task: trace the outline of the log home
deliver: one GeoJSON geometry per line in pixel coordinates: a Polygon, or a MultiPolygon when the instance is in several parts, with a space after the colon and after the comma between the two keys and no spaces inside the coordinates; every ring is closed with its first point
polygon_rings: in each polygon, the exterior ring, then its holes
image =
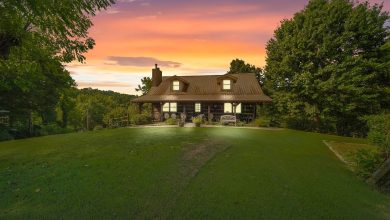
{"type": "Polygon", "coordinates": [[[255,74],[251,73],[216,75],[178,76],[162,76],[162,72],[157,65],[152,71],[152,88],[147,94],[133,100],[134,103],[139,103],[140,107],[144,103],[152,103],[153,118],[157,121],[162,121],[168,117],[172,116],[176,117],[185,114],[188,121],[194,116],[203,115],[208,120],[218,121],[222,115],[235,115],[239,120],[248,122],[256,118],[256,106],[260,104],[272,101],[271,98],[264,94],[256,78],[255,74]]]}

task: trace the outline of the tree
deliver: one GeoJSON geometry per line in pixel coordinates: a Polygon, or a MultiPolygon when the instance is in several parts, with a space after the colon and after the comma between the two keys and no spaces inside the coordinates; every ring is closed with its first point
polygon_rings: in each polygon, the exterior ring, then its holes
{"type": "Polygon", "coordinates": [[[127,109],[131,101],[135,96],[131,95],[117,93],[112,91],[101,91],[96,89],[87,88],[75,91],[76,94],[74,107],[69,111],[69,124],[73,126],[76,129],[80,129],[82,128],[87,129],[92,129],[96,126],[101,126],[106,127],[108,124],[111,118],[119,117],[123,117],[127,115],[123,109],[127,109]]]}
{"type": "Polygon", "coordinates": [[[34,42],[34,46],[24,43],[20,47],[14,48],[7,60],[0,59],[0,70],[1,74],[0,81],[0,106],[11,111],[11,117],[21,116],[28,117],[33,112],[37,112],[46,121],[46,115],[54,110],[56,105],[63,90],[75,86],[74,81],[70,76],[69,72],[65,69],[59,60],[52,58],[53,53],[41,47],[40,42],[34,42]]]}
{"type": "Polygon", "coordinates": [[[83,0],[61,1],[31,0],[2,0],[0,4],[0,58],[7,58],[12,48],[12,47],[21,45],[27,36],[32,36],[41,41],[45,48],[49,48],[53,51],[56,51],[56,56],[63,62],[69,62],[76,60],[81,62],[85,60],[83,54],[93,47],[95,43],[94,40],[88,37],[88,29],[93,25],[89,17],[94,15],[97,11],[106,9],[109,6],[114,3],[114,0],[83,0]]]}
{"type": "Polygon", "coordinates": [[[77,92],[78,92],[76,88],[65,89],[61,94],[60,97],[58,104],[59,109],[61,113],[61,125],[64,129],[65,128],[68,126],[69,116],[70,112],[75,108],[76,104],[76,98],[77,92]]]}
{"type": "Polygon", "coordinates": [[[267,44],[267,55],[265,71],[265,87],[271,94],[274,101],[275,109],[286,118],[297,122],[301,128],[318,130],[335,131],[339,134],[350,135],[354,133],[363,134],[366,129],[361,116],[376,113],[389,104],[389,92],[388,87],[390,82],[389,75],[390,65],[382,58],[388,56],[388,50],[381,49],[389,37],[389,30],[385,25],[386,20],[389,19],[389,13],[382,11],[382,5],[371,5],[367,2],[363,3],[356,3],[346,0],[311,0],[304,10],[294,15],[292,19],[282,21],[280,27],[274,32],[274,36],[267,44]]]}
{"type": "Polygon", "coordinates": [[[138,92],[142,92],[142,96],[143,95],[147,94],[150,90],[152,86],[152,81],[150,77],[143,77],[141,80],[141,85],[138,85],[138,88],[134,89],[138,92]]]}
{"type": "Polygon", "coordinates": [[[257,79],[260,85],[262,85],[264,81],[264,77],[263,70],[260,68],[253,65],[247,63],[243,60],[239,59],[233,59],[230,64],[230,68],[227,74],[231,74],[250,73],[255,73],[257,79]]]}
{"type": "MultiPolygon", "coordinates": [[[[55,121],[55,110],[62,94],[76,85],[68,72],[62,64],[77,60],[82,63],[86,58],[82,55],[93,47],[95,43],[88,35],[88,30],[92,25],[90,17],[100,10],[106,9],[115,0],[83,0],[61,1],[31,0],[1,0],[0,6],[0,106],[11,111],[12,121],[29,121],[28,125],[31,129],[33,113],[41,116],[43,123],[55,121]]],[[[66,126],[66,115],[63,116],[64,124],[66,126]]]]}

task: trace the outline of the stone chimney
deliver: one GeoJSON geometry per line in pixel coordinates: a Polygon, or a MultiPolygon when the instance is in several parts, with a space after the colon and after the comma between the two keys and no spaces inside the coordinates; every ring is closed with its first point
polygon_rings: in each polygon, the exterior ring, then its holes
{"type": "Polygon", "coordinates": [[[159,86],[162,81],[162,71],[159,69],[157,64],[155,64],[155,69],[152,70],[152,87],[156,87],[159,86]]]}

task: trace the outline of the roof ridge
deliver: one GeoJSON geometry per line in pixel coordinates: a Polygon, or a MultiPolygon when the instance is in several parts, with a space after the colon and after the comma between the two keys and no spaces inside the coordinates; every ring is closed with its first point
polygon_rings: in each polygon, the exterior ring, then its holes
{"type": "Polygon", "coordinates": [[[175,76],[180,77],[193,77],[208,76],[214,76],[218,77],[226,75],[233,75],[248,74],[256,74],[254,73],[238,73],[234,74],[223,74],[219,75],[215,74],[211,75],[176,75],[162,76],[165,77],[171,77],[175,76]]]}

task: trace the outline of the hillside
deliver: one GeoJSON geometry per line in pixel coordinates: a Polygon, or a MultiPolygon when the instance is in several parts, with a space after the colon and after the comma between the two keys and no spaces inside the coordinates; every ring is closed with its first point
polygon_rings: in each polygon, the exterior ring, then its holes
{"type": "Polygon", "coordinates": [[[322,142],[322,140],[354,142],[363,142],[363,140],[288,130],[273,131],[249,129],[223,128],[125,128],[119,129],[49,136],[0,143],[0,219],[26,218],[31,219],[53,218],[102,219],[112,218],[129,219],[139,218],[184,219],[282,219],[390,219],[390,198],[375,191],[350,172],[322,142]]]}

